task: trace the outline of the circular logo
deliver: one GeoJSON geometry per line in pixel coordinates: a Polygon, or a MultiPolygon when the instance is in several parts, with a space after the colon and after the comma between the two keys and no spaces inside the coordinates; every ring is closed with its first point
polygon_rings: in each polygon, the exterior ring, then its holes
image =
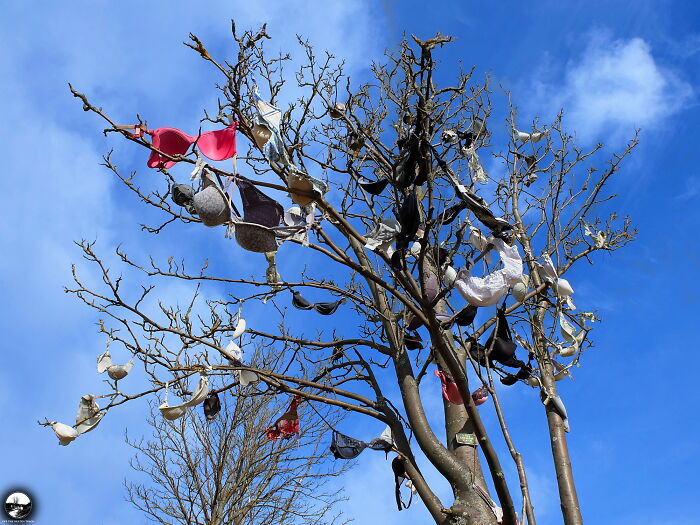
{"type": "Polygon", "coordinates": [[[5,500],[4,507],[5,514],[11,519],[16,520],[23,520],[29,517],[32,511],[32,502],[29,496],[23,492],[16,491],[9,494],[5,500]]]}

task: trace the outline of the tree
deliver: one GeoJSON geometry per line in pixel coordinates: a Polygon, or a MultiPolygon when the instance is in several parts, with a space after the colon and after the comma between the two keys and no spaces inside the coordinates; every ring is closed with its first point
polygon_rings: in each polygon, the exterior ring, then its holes
{"type": "MultiPolygon", "coordinates": [[[[524,517],[535,524],[523,459],[510,435],[495,380],[515,388],[538,388],[545,410],[565,524],[582,523],[566,438],[567,413],[555,382],[578,364],[592,343],[589,332],[596,313],[576,310],[570,297],[574,290],[564,276],[601,252],[614,252],[635,238],[629,219],[620,222],[615,212],[601,219],[611,198],[604,187],[636,144],[636,137],[600,171],[594,167],[603,145],[584,152],[564,130],[562,114],[548,125],[535,120],[525,133],[516,128],[517,109],[509,105],[506,134],[499,138],[488,121],[493,111],[488,80],[478,84],[470,72],[459,70],[451,85],[438,85],[433,54],[451,39],[440,35],[427,40],[404,40],[383,64],[372,64],[372,81],[357,86],[344,76],[342,64],[329,54],[317,55],[309,43],[299,38],[303,61],[292,76],[285,71],[291,56],[266,57],[267,30],[238,32],[234,24],[231,30],[239,52],[232,61],[217,61],[194,34],[187,44],[220,71],[223,80],[216,116],[206,112],[202,122],[230,129],[234,121],[249,150],[238,156],[238,173],[213,164],[204,166],[196,147],[212,158],[213,135],[169,139],[137,116],[137,125],[121,125],[71,86],[86,111],[93,111],[108,123],[108,130],[152,151],[149,165],[162,173],[162,184],[150,192],[135,175],[125,176],[107,155],[104,164],[142,201],[166,219],[145,229],[155,234],[182,223],[227,224],[227,234],[249,251],[265,252],[268,270],[250,278],[215,275],[206,264],[194,273],[181,262],[137,261],[119,249],[120,261],[147,277],[225,284],[233,292],[228,301],[210,301],[208,318],[194,325],[188,316],[162,305],[168,322],[157,322],[143,306],[153,287],[145,285],[141,296],[127,300],[91,243],[80,243],[85,256],[99,266],[106,289],[93,291],[76,277],[74,293],[128,331],[124,342],[150,373],[156,391],[162,388],[165,373],[190,373],[203,363],[217,371],[253,370],[270,390],[297,395],[310,405],[327,404],[388,424],[404,471],[436,523],[516,523],[518,513],[491,436],[501,431],[517,468],[524,517]],[[284,369],[238,366],[223,342],[235,328],[236,316],[228,308],[249,308],[252,303],[264,303],[278,325],[266,320],[248,325],[247,337],[272,345],[284,356],[284,369]],[[295,307],[331,314],[343,300],[356,319],[338,326],[319,326],[313,336],[286,322],[289,297],[295,307]],[[431,427],[418,386],[431,369],[443,375],[445,437],[431,427]],[[204,195],[222,191],[232,180],[241,192],[243,212],[224,210],[223,218],[203,203],[204,195]],[[417,450],[452,486],[453,502],[441,502],[417,465],[417,450]],[[178,186],[170,168],[177,164],[195,167],[203,181],[197,202],[192,196],[198,189],[178,186]],[[278,244],[280,253],[314,253],[309,268],[290,276],[291,263],[274,259],[278,244]],[[499,429],[486,429],[480,415],[483,389],[471,395],[475,386],[485,389],[499,418],[499,429]],[[279,206],[259,190],[288,192],[296,206],[283,215],[279,206]],[[489,153],[502,163],[499,177],[488,174],[479,161],[489,153]],[[339,302],[313,305],[299,291],[315,295],[325,291],[339,302]],[[500,509],[491,500],[477,449],[482,451],[500,509]],[[187,350],[196,346],[201,354],[181,364],[187,350]],[[298,97],[281,111],[275,108],[293,92],[298,97]],[[162,341],[177,336],[178,351],[162,341]],[[144,336],[153,344],[147,348],[138,341],[144,336]]],[[[104,412],[130,398],[117,393],[104,412]]]]}
{"type": "MultiPolygon", "coordinates": [[[[338,514],[334,514],[334,505],[343,497],[336,491],[331,491],[326,484],[332,476],[342,473],[337,463],[329,470],[324,437],[327,430],[327,421],[338,419],[329,411],[321,418],[305,413],[298,439],[270,441],[264,438],[268,425],[284,410],[273,396],[256,394],[250,395],[230,395],[229,390],[215,393],[223,402],[221,412],[208,411],[208,418],[201,411],[190,411],[175,422],[153,414],[148,421],[154,432],[149,440],[128,441],[137,453],[132,461],[132,467],[145,475],[149,484],[127,482],[128,500],[154,521],[165,524],[193,525],[301,523],[340,523],[338,514]]],[[[270,355],[266,358],[259,363],[279,359],[270,355]]]]}

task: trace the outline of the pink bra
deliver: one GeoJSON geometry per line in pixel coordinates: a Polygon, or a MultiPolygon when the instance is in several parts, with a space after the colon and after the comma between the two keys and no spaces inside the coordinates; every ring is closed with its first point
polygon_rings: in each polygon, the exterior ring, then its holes
{"type": "MultiPolygon", "coordinates": [[[[223,160],[233,157],[236,153],[236,130],[238,121],[234,121],[228,128],[203,133],[198,136],[191,136],[176,128],[164,127],[153,130],[143,130],[147,134],[152,136],[153,147],[171,156],[178,155],[184,155],[192,144],[196,143],[203,155],[212,160],[217,161],[223,160]]],[[[149,168],[171,168],[177,161],[170,160],[154,151],[152,151],[147,163],[149,168]]],[[[140,136],[138,129],[134,136],[140,136]]]]}

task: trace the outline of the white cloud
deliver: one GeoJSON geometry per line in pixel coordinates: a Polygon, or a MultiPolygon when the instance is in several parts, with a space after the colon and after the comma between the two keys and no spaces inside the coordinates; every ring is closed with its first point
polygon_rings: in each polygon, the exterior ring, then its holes
{"type": "Polygon", "coordinates": [[[605,33],[591,33],[590,41],[580,58],[568,64],[561,82],[536,80],[537,103],[541,106],[535,110],[540,113],[544,104],[545,111],[553,113],[563,108],[569,126],[585,141],[599,141],[606,136],[614,141],[629,137],[637,127],[651,131],[684,107],[694,94],[692,88],[671,69],[664,66],[656,60],[648,43],[640,38],[613,40],[605,33]]]}
{"type": "Polygon", "coordinates": [[[700,177],[694,176],[690,176],[685,181],[685,189],[679,194],[674,197],[677,200],[681,200],[683,201],[693,199],[700,193],[700,177]]]}

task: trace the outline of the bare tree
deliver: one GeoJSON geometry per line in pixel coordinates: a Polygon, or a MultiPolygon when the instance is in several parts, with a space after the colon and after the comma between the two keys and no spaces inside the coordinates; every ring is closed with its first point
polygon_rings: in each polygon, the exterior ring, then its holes
{"type": "MultiPolygon", "coordinates": [[[[151,150],[152,166],[162,173],[162,185],[151,191],[145,179],[123,174],[107,155],[105,165],[145,204],[158,209],[164,221],[144,228],[156,234],[181,222],[212,222],[185,194],[171,199],[176,181],[168,167],[175,162],[193,165],[206,181],[200,190],[234,181],[241,193],[274,190],[288,192],[298,207],[272,221],[249,201],[222,221],[244,249],[265,252],[267,271],[249,278],[216,275],[205,266],[193,273],[181,262],[137,261],[119,249],[120,261],[150,277],[225,284],[236,291],[229,301],[209,302],[210,314],[194,324],[188,314],[160,305],[167,322],[159,322],[143,305],[153,286],[145,286],[141,297],[127,298],[91,244],[81,243],[84,255],[100,268],[105,287],[93,290],[75,276],[77,286],[70,290],[122,328],[122,343],[139,358],[157,391],[163,388],[165,374],[188,375],[205,365],[222,374],[237,370],[254,371],[271,390],[299,395],[310,405],[328,404],[388,423],[405,472],[436,524],[536,523],[523,461],[507,427],[507,409],[499,399],[495,382],[539,390],[548,424],[564,523],[582,523],[567,443],[568,415],[555,381],[577,366],[591,344],[589,330],[596,313],[574,309],[567,274],[600,252],[614,252],[635,238],[635,229],[612,213],[605,187],[636,144],[636,138],[598,170],[602,144],[584,152],[564,130],[561,114],[552,123],[519,123],[527,132],[516,129],[517,110],[511,106],[505,132],[499,138],[488,121],[492,111],[489,81],[475,82],[470,71],[457,70],[453,84],[441,87],[435,80],[433,54],[451,40],[440,35],[428,40],[403,41],[384,63],[372,65],[373,80],[361,85],[352,84],[332,54],[316,54],[308,42],[298,39],[304,62],[291,74],[286,71],[290,55],[266,57],[267,30],[240,33],[232,26],[238,56],[228,62],[217,61],[194,34],[187,44],[222,73],[221,96],[216,116],[205,112],[203,122],[226,127],[238,122],[238,136],[247,138],[248,151],[238,153],[238,173],[203,163],[195,149],[158,148],[148,135],[158,135],[138,115],[136,124],[121,125],[71,87],[85,108],[108,122],[107,130],[151,150]],[[232,366],[215,361],[216,353],[232,358],[222,341],[236,328],[234,310],[252,302],[265,303],[278,325],[251,322],[246,336],[277,347],[284,360],[284,368],[232,366]],[[301,308],[314,308],[299,292],[315,295],[325,291],[355,313],[357,321],[309,335],[285,322],[285,303],[301,308]],[[443,377],[445,429],[432,429],[418,387],[433,366],[443,377]],[[492,440],[494,432],[501,431],[518,471],[521,506],[517,509],[492,440]],[[445,504],[435,493],[416,463],[416,446],[452,487],[453,501],[445,504]],[[317,265],[294,277],[274,258],[278,250],[311,249],[317,265]],[[501,425],[487,432],[477,407],[484,398],[470,392],[477,385],[489,394],[501,425]],[[490,154],[501,161],[497,175],[487,173],[479,159],[490,154]],[[484,470],[489,473],[500,508],[490,498],[484,470]],[[389,385],[399,388],[400,399],[387,396],[389,385]],[[475,324],[476,307],[489,316],[475,324]],[[477,446],[487,461],[482,469],[477,446]],[[200,349],[196,359],[187,350],[200,349]]],[[[115,390],[104,412],[135,397],[115,390]]],[[[337,307],[338,303],[321,305],[322,314],[337,307]]]]}
{"type": "Polygon", "coordinates": [[[284,523],[295,524],[342,523],[333,506],[342,499],[342,493],[326,483],[345,469],[327,463],[327,423],[337,419],[329,409],[321,419],[313,413],[302,412],[304,423],[295,439],[270,441],[265,437],[266,429],[285,409],[274,396],[262,394],[233,395],[227,390],[211,391],[210,398],[218,401],[206,404],[206,417],[202,411],[191,411],[175,421],[169,421],[155,414],[149,420],[154,435],[147,440],[127,441],[137,452],[132,461],[132,468],[146,475],[148,483],[126,482],[128,499],[155,522],[171,525],[269,524],[284,523]],[[220,402],[221,412],[215,412],[220,402]]]}

